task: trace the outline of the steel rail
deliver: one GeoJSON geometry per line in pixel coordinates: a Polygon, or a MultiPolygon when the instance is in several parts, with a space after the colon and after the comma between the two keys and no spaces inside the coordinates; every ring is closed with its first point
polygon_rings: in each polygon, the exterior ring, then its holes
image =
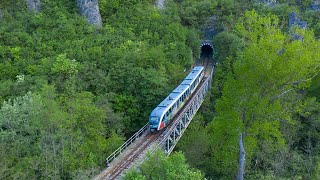
{"type": "Polygon", "coordinates": [[[124,143],[110,155],[106,158],[106,163],[108,164],[112,162],[115,158],[123,152],[123,150],[127,149],[130,144],[131,144],[137,139],[148,129],[149,125],[149,123],[148,123],[145,125],[138,131],[132,136],[124,143]]]}

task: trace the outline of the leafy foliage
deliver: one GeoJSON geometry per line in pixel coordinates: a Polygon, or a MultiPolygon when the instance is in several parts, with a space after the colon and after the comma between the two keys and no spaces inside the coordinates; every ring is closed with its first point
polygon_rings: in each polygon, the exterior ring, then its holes
{"type": "MultiPolygon", "coordinates": [[[[99,0],[100,10],[105,25],[101,29],[88,25],[85,19],[77,14],[76,1],[56,0],[41,0],[41,13],[26,12],[25,1],[20,0],[0,2],[0,153],[0,179],[87,179],[95,175],[104,165],[103,159],[121,144],[125,138],[146,123],[150,112],[180,81],[185,76],[184,69],[189,69],[200,52],[198,47],[200,43],[199,30],[204,30],[207,38],[212,38],[212,34],[218,34],[214,39],[217,66],[214,86],[194,122],[178,147],[183,150],[190,165],[202,169],[209,178],[233,179],[238,167],[238,136],[240,132],[245,135],[244,142],[247,154],[246,178],[253,179],[257,178],[272,179],[286,178],[297,179],[317,179],[319,175],[319,73],[319,24],[319,12],[307,9],[311,1],[278,1],[272,6],[264,4],[260,1],[238,0],[197,1],[185,0],[170,1],[164,10],[156,10],[149,0],[140,1],[106,0],[99,0]],[[287,29],[289,12],[296,12],[307,23],[310,30],[287,29]],[[289,33],[299,35],[303,40],[294,41],[289,33]],[[197,151],[197,147],[201,147],[201,151],[197,151]]],[[[178,153],[166,159],[164,155],[158,154],[143,165],[140,172],[133,171],[126,176],[129,179],[152,179],[156,169],[164,173],[163,179],[203,179],[203,175],[187,166],[183,156],[178,153]]]]}
{"type": "Polygon", "coordinates": [[[185,75],[184,68],[190,68],[193,63],[192,57],[197,55],[199,38],[198,32],[193,29],[189,30],[181,24],[178,15],[169,11],[159,11],[152,6],[150,1],[100,1],[100,8],[105,26],[98,29],[94,26],[90,26],[83,17],[77,15],[76,1],[57,0],[57,1],[41,0],[41,13],[25,12],[25,1],[8,1],[0,3],[2,15],[0,19],[0,101],[5,103],[1,104],[0,130],[2,139],[0,143],[1,179],[12,179],[16,178],[29,179],[87,179],[95,175],[99,170],[105,166],[104,158],[119,146],[127,136],[133,133],[148,121],[149,113],[159,102],[185,75]]]}
{"type": "MultiPolygon", "coordinates": [[[[319,42],[310,30],[294,28],[290,33],[299,34],[304,40],[295,40],[281,29],[283,22],[276,16],[271,14],[260,16],[254,11],[249,11],[234,24],[232,32],[223,32],[215,36],[216,56],[219,63],[216,70],[213,90],[214,99],[220,98],[211,102],[215,105],[211,110],[215,117],[212,121],[206,118],[203,122],[210,122],[207,126],[203,127],[192,123],[190,130],[186,132],[179,147],[185,152],[187,158],[191,165],[204,171],[208,178],[234,179],[238,170],[239,148],[238,144],[240,132],[245,135],[244,145],[246,152],[246,178],[251,179],[261,178],[266,179],[279,179],[283,178],[304,179],[309,179],[316,176],[316,171],[318,158],[317,145],[319,141],[314,133],[317,126],[318,108],[314,99],[307,99],[305,95],[307,91],[309,96],[317,96],[319,64],[319,42]],[[191,147],[201,147],[201,151],[194,153],[191,147]],[[303,111],[307,111],[305,115],[299,115],[303,111]],[[200,159],[196,158],[195,154],[200,155],[200,159]],[[201,129],[201,133],[197,130],[191,128],[201,129]],[[201,145],[197,144],[202,141],[201,145]]],[[[199,112],[207,114],[204,108],[199,112]]]]}
{"type": "Polygon", "coordinates": [[[143,163],[139,169],[139,171],[133,170],[127,173],[124,179],[134,180],[135,179],[200,179],[204,179],[203,174],[200,172],[189,167],[186,163],[183,154],[179,153],[175,153],[169,157],[167,158],[163,152],[162,152],[157,151],[153,156],[149,155],[147,160],[143,163]]]}

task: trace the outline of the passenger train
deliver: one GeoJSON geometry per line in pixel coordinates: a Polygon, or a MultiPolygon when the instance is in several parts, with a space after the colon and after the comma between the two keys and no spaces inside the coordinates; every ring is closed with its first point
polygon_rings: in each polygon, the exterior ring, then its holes
{"type": "Polygon", "coordinates": [[[192,69],[192,70],[188,75],[176,89],[175,89],[152,111],[150,117],[149,116],[150,131],[153,132],[157,131],[167,126],[170,121],[173,117],[185,103],[200,83],[204,75],[204,67],[202,66],[197,66],[192,69]]]}

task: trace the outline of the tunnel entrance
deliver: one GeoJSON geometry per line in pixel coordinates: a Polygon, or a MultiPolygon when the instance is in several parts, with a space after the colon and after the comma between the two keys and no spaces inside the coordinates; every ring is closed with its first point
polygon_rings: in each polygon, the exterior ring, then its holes
{"type": "Polygon", "coordinates": [[[202,45],[201,48],[201,53],[200,57],[203,58],[212,58],[213,56],[213,49],[211,45],[209,45],[205,44],[207,45],[202,45]]]}

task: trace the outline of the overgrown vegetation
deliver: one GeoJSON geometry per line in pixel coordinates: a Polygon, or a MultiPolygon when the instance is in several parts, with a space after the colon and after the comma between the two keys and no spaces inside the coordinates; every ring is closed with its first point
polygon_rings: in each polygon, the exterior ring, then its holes
{"type": "Polygon", "coordinates": [[[250,4],[246,1],[232,2],[241,3],[242,12],[233,9],[229,19],[218,16],[221,21],[217,21],[222,27],[215,29],[225,29],[213,38],[215,49],[215,60],[218,64],[211,92],[207,99],[190,128],[182,138],[178,145],[179,149],[185,152],[188,163],[204,172],[208,178],[219,179],[234,179],[239,173],[239,137],[243,137],[243,142],[245,153],[245,179],[319,179],[319,129],[320,117],[319,112],[320,108],[319,103],[319,54],[320,44],[318,40],[319,36],[319,31],[316,24],[319,24],[319,11],[306,10],[308,3],[301,5],[291,2],[278,3],[272,6],[261,4],[250,4]],[[288,21],[289,15],[292,11],[297,13],[302,20],[308,22],[308,29],[288,28],[288,21]],[[245,12],[254,8],[255,11],[245,12]]]}
{"type": "Polygon", "coordinates": [[[149,159],[139,170],[129,172],[126,179],[199,179],[208,178],[232,179],[237,176],[239,167],[239,134],[243,137],[243,144],[246,152],[245,179],[320,179],[319,143],[320,121],[320,88],[319,61],[320,11],[308,10],[311,1],[279,1],[275,4],[267,5],[259,1],[237,0],[202,0],[198,1],[186,0],[167,1],[165,10],[157,10],[150,1],[99,0],[100,10],[104,26],[100,28],[89,25],[85,19],[78,15],[75,1],[57,0],[41,0],[41,13],[27,12],[23,0],[0,2],[0,144],[0,179],[89,179],[105,167],[104,158],[120,145],[125,138],[147,123],[149,113],[185,76],[184,68],[188,70],[199,53],[200,31],[205,31],[202,36],[213,39],[215,59],[218,64],[212,87],[200,111],[178,144],[178,148],[184,155],[177,153],[167,159],[160,152],[149,159]],[[288,28],[288,18],[290,12],[296,12],[300,19],[307,22],[308,29],[288,28]],[[295,40],[292,34],[299,35],[300,39],[295,40]]]}
{"type": "Polygon", "coordinates": [[[78,15],[75,2],[62,0],[56,1],[50,1],[42,0],[40,13],[28,12],[13,2],[1,2],[3,15],[0,27],[0,95],[1,106],[0,115],[0,170],[0,179],[13,179],[17,178],[28,179],[86,179],[95,175],[105,166],[104,158],[118,147],[126,137],[148,122],[148,116],[154,106],[185,76],[184,69],[191,67],[193,54],[198,54],[199,37],[197,32],[183,27],[179,21],[177,14],[166,11],[160,12],[151,5],[149,1],[139,1],[130,3],[116,2],[110,7],[109,1],[101,2],[102,15],[105,26],[99,29],[88,24],[84,18],[78,15]]]}

